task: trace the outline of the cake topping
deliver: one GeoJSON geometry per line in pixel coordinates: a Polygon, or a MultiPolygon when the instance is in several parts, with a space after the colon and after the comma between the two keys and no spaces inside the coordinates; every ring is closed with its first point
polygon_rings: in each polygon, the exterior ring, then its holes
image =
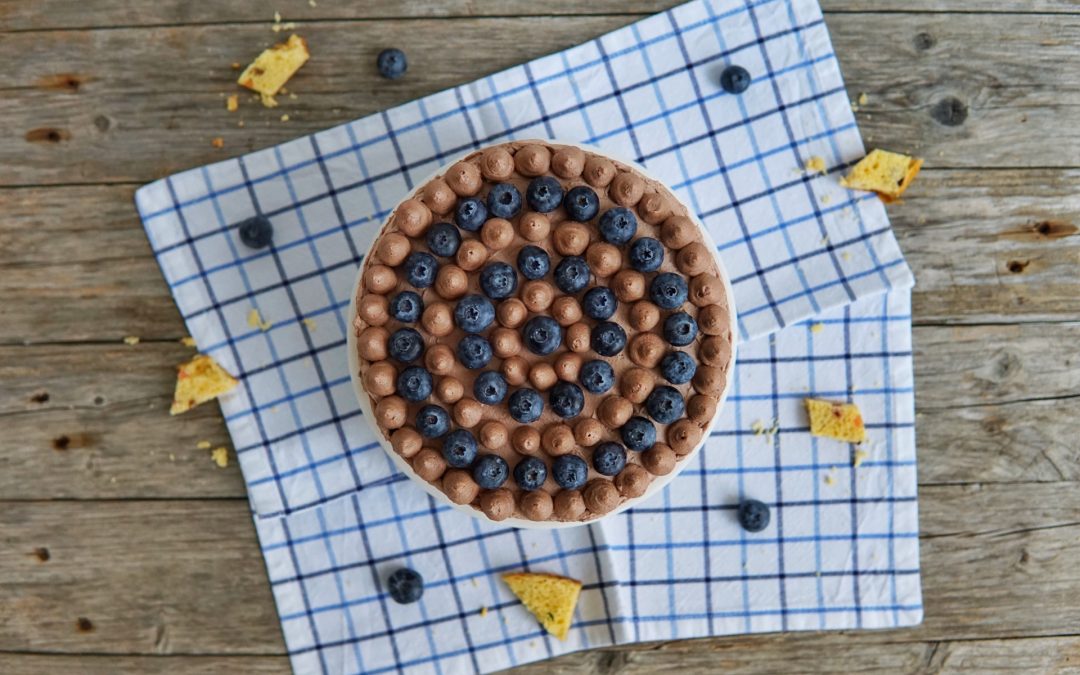
{"type": "Polygon", "coordinates": [[[578,256],[585,252],[589,244],[590,238],[589,231],[586,226],[579,222],[568,221],[560,224],[555,228],[552,241],[555,249],[560,255],[567,256],[573,255],[578,256]]]}
{"type": "Polygon", "coordinates": [[[553,512],[555,517],[560,520],[567,521],[578,520],[585,511],[585,505],[584,500],[580,492],[575,490],[562,490],[556,494],[553,500],[553,512]]]}
{"type": "Polygon", "coordinates": [[[599,420],[590,417],[581,419],[577,421],[574,427],[574,439],[580,446],[587,447],[591,447],[600,441],[604,434],[604,427],[599,420]]]}
{"type": "Polygon", "coordinates": [[[541,435],[539,431],[534,428],[527,426],[519,426],[512,434],[512,444],[515,450],[522,454],[530,455],[537,454],[541,448],[541,435]]]}
{"type": "Polygon", "coordinates": [[[391,221],[393,226],[409,237],[417,237],[422,236],[432,221],[431,209],[418,199],[413,198],[404,201],[396,208],[391,221]]]}
{"type": "Polygon", "coordinates": [[[585,461],[576,455],[567,454],[559,457],[553,462],[553,473],[556,484],[565,489],[574,490],[584,486],[588,476],[588,467],[585,461]]]}
{"type": "Polygon", "coordinates": [[[637,204],[637,211],[642,220],[647,223],[653,225],[657,224],[664,220],[670,213],[670,208],[664,196],[655,190],[648,190],[637,204]]]}
{"type": "Polygon", "coordinates": [[[698,394],[691,397],[687,403],[686,411],[689,418],[696,423],[700,425],[706,425],[715,415],[719,403],[717,398],[701,394],[698,394]]]}
{"type": "Polygon", "coordinates": [[[550,150],[546,146],[537,144],[531,144],[520,148],[514,156],[514,162],[518,172],[525,176],[533,177],[547,173],[550,166],[551,156],[550,150]]]}
{"type": "Polygon", "coordinates": [[[617,171],[614,163],[603,157],[592,155],[586,161],[584,169],[584,177],[587,183],[595,188],[605,188],[611,183],[615,176],[617,171]]]}
{"type": "Polygon", "coordinates": [[[575,448],[575,440],[574,435],[569,426],[565,424],[560,423],[549,426],[543,433],[541,439],[541,446],[550,456],[561,456],[569,453],[575,448]]]}
{"type": "Polygon", "coordinates": [[[729,330],[730,322],[730,316],[726,306],[715,304],[702,308],[699,314],[700,328],[706,335],[722,335],[729,330]]]}
{"type": "Polygon", "coordinates": [[[456,195],[445,180],[435,179],[427,184],[422,193],[421,199],[423,203],[432,212],[436,214],[446,214],[453,208],[456,202],[456,195]]]}
{"type": "Polygon", "coordinates": [[[397,276],[392,268],[382,265],[372,265],[367,270],[364,282],[367,289],[374,293],[381,294],[387,293],[397,286],[397,276]]]}
{"type": "Polygon", "coordinates": [[[619,492],[611,481],[604,479],[594,479],[587,484],[583,493],[584,502],[588,510],[596,514],[604,514],[616,508],[621,500],[619,492]]]}
{"type": "Polygon", "coordinates": [[[459,267],[467,272],[471,272],[477,270],[486,262],[488,255],[488,249],[482,242],[475,240],[466,240],[461,245],[458,250],[456,257],[456,261],[459,267]]]}
{"type": "Polygon", "coordinates": [[[367,324],[374,326],[383,326],[389,319],[389,304],[385,295],[371,294],[366,294],[357,304],[357,308],[358,316],[367,324]]]}
{"type": "Polygon", "coordinates": [[[455,364],[455,360],[453,352],[449,346],[445,345],[433,345],[427,352],[425,356],[425,364],[429,372],[438,375],[445,375],[452,371],[455,364]]]}
{"type": "Polygon", "coordinates": [[[686,454],[695,448],[701,439],[703,433],[700,427],[687,419],[681,419],[668,427],[667,434],[667,440],[668,444],[676,454],[681,456],[686,454]]]}
{"type": "Polygon", "coordinates": [[[606,476],[614,476],[620,473],[626,465],[627,458],[625,448],[618,443],[609,441],[600,444],[594,451],[593,456],[593,467],[599,473],[606,476]]]}
{"type": "Polygon", "coordinates": [[[494,521],[500,521],[504,520],[514,513],[514,498],[512,492],[505,488],[499,488],[498,490],[486,491],[480,496],[480,507],[488,518],[494,521]]]}
{"type": "Polygon", "coordinates": [[[642,466],[650,473],[656,476],[662,476],[671,473],[675,468],[677,457],[675,453],[667,444],[657,443],[650,449],[641,453],[641,458],[642,466]]]}
{"type": "Polygon", "coordinates": [[[628,352],[631,361],[641,367],[650,369],[655,367],[661,360],[666,350],[662,339],[653,333],[640,333],[631,340],[628,352]]]}
{"type": "Polygon", "coordinates": [[[396,371],[393,365],[386,361],[381,361],[372,364],[364,374],[363,380],[366,389],[377,396],[387,396],[395,392],[396,371]]]}
{"type": "Polygon", "coordinates": [[[585,153],[579,148],[571,146],[564,146],[556,151],[552,156],[551,161],[551,170],[558,176],[562,178],[575,178],[581,174],[585,166],[585,153]]]}
{"type": "Polygon", "coordinates": [[[507,383],[513,386],[519,386],[525,383],[529,375],[530,369],[528,362],[523,358],[519,356],[514,356],[504,359],[501,369],[501,371],[507,383]]]}
{"type": "Polygon", "coordinates": [[[534,364],[530,367],[528,379],[531,385],[540,391],[547,391],[559,380],[552,365],[545,362],[539,362],[534,364]]]}
{"type": "Polygon", "coordinates": [[[559,380],[570,382],[574,382],[578,381],[582,366],[582,357],[574,353],[562,353],[555,359],[554,370],[559,380]]]}
{"type": "Polygon", "coordinates": [[[551,230],[551,226],[550,221],[547,216],[542,213],[534,212],[529,212],[522,215],[519,221],[519,231],[522,237],[528,241],[533,242],[538,242],[547,238],[551,230]]]}
{"type": "Polygon", "coordinates": [[[622,255],[618,248],[605,242],[595,242],[588,247],[586,254],[586,260],[593,273],[599,277],[606,278],[616,273],[622,266],[622,255]]]}
{"type": "Polygon", "coordinates": [[[483,413],[482,405],[472,398],[463,398],[454,404],[453,413],[454,421],[459,425],[466,428],[472,428],[481,420],[483,413]]]}
{"type": "Polygon", "coordinates": [[[435,388],[435,392],[439,399],[445,403],[451,405],[461,400],[464,394],[464,386],[460,381],[452,377],[448,376],[441,378],[435,388]]]}
{"type": "Polygon", "coordinates": [[[454,300],[464,295],[467,290],[468,284],[468,278],[466,272],[457,266],[448,264],[441,266],[436,276],[435,285],[435,289],[438,295],[447,300],[454,300]]]}
{"type": "Polygon", "coordinates": [[[512,298],[500,302],[498,308],[498,320],[501,325],[508,328],[516,328],[522,324],[527,316],[528,312],[524,304],[520,299],[512,298]]]}
{"type": "Polygon", "coordinates": [[[481,154],[480,167],[483,177],[490,181],[504,181],[510,178],[514,172],[515,164],[513,156],[503,146],[496,146],[487,149],[481,154]]]}
{"type": "Polygon", "coordinates": [[[702,273],[692,278],[689,285],[689,298],[692,303],[700,308],[723,300],[725,295],[723,284],[717,276],[709,273],[702,273]]]}
{"type": "Polygon", "coordinates": [[[536,490],[523,495],[521,499],[521,510],[528,519],[536,521],[544,521],[549,519],[553,512],[553,500],[549,493],[540,490],[536,490]]]}
{"type": "Polygon", "coordinates": [[[465,197],[476,195],[482,187],[483,181],[479,167],[474,163],[463,161],[459,161],[448,170],[445,176],[445,180],[448,185],[458,196],[465,197]]]}
{"type": "Polygon", "coordinates": [[[700,242],[695,241],[687,245],[680,250],[676,257],[676,264],[680,271],[689,276],[697,275],[706,271],[711,264],[712,258],[711,254],[707,248],[700,242]]]}
{"type": "Polygon", "coordinates": [[[409,239],[400,233],[392,232],[380,238],[379,242],[376,249],[376,257],[385,264],[392,267],[402,263],[411,251],[411,245],[409,239]]]}
{"type": "Polygon", "coordinates": [[[632,403],[637,404],[643,403],[653,390],[655,379],[651,371],[640,367],[636,367],[625,371],[619,381],[619,388],[621,395],[632,403]]]}
{"type": "Polygon", "coordinates": [[[622,495],[627,498],[633,498],[641,496],[646,490],[651,480],[650,474],[643,468],[636,464],[628,464],[615,478],[615,486],[622,495]]]}
{"type": "Polygon", "coordinates": [[[442,476],[446,469],[446,463],[440,453],[433,449],[429,448],[424,448],[413,458],[412,465],[415,472],[422,478],[430,482],[437,480],[442,476]]]}
{"type": "Polygon", "coordinates": [[[699,360],[703,363],[716,366],[725,364],[730,361],[731,351],[730,341],[724,339],[718,336],[710,336],[703,339],[699,344],[698,355],[699,360]]]}
{"type": "Polygon", "coordinates": [[[611,183],[608,192],[611,199],[620,206],[625,207],[634,207],[642,197],[645,190],[645,184],[637,175],[627,172],[623,172],[615,176],[611,183]]]}
{"type": "Polygon", "coordinates": [[[612,287],[618,300],[627,303],[634,302],[644,297],[645,291],[645,278],[641,273],[634,270],[624,269],[616,273],[612,281],[612,287]]]}
{"type": "Polygon", "coordinates": [[[580,321],[582,317],[582,310],[580,305],[574,297],[570,296],[562,296],[555,299],[551,306],[551,313],[560,326],[567,327],[580,321]]]}
{"type": "Polygon", "coordinates": [[[407,411],[407,405],[404,399],[396,395],[392,395],[381,399],[375,409],[376,420],[381,427],[390,430],[398,429],[404,425],[406,421],[407,411]]]}
{"type": "Polygon", "coordinates": [[[659,322],[660,318],[660,310],[656,305],[646,300],[640,300],[632,305],[629,316],[629,320],[631,327],[639,331],[648,331],[655,327],[659,322]]]}
{"type": "Polygon", "coordinates": [[[624,425],[630,418],[633,413],[633,405],[626,399],[616,395],[612,395],[603,400],[597,410],[598,418],[606,427],[614,430],[624,425]]]}
{"type": "Polygon", "coordinates": [[[485,447],[494,450],[500,449],[506,446],[509,441],[509,433],[505,425],[496,421],[486,421],[480,428],[479,435],[480,443],[485,447]]]}
{"type": "Polygon", "coordinates": [[[449,304],[442,302],[437,302],[426,307],[422,315],[421,320],[422,327],[430,334],[437,337],[442,337],[449,334],[453,329],[454,322],[449,304]]]}
{"type": "Polygon", "coordinates": [[[698,239],[698,228],[688,216],[675,215],[666,219],[661,229],[661,242],[670,249],[679,250],[698,239]]]}
{"type": "Polygon", "coordinates": [[[373,326],[365,329],[357,336],[357,347],[360,357],[368,361],[381,361],[387,358],[387,343],[389,339],[389,333],[385,328],[373,326]]]}
{"type": "Polygon", "coordinates": [[[517,355],[521,349],[521,342],[519,334],[510,328],[500,327],[492,331],[492,338],[491,342],[495,356],[504,359],[517,355]]]}
{"type": "Polygon", "coordinates": [[[513,226],[509,221],[502,218],[491,218],[484,223],[481,229],[481,240],[486,247],[492,251],[498,251],[508,246],[513,242],[514,236],[514,230],[513,226]]]}
{"type": "Polygon", "coordinates": [[[541,313],[547,310],[551,305],[554,299],[554,290],[550,284],[542,280],[531,280],[523,284],[521,295],[522,301],[527,309],[531,312],[536,313],[541,313]]]}
{"type": "Polygon", "coordinates": [[[451,469],[444,474],[442,482],[443,490],[451,501],[460,505],[471,503],[477,496],[480,488],[467,471],[460,469],[451,469]]]}
{"type": "Polygon", "coordinates": [[[723,390],[725,383],[725,373],[721,368],[712,366],[703,365],[698,367],[692,380],[693,388],[701,394],[710,395],[717,395],[723,390]]]}
{"type": "Polygon", "coordinates": [[[458,226],[463,230],[473,232],[479,231],[487,219],[488,215],[486,203],[482,200],[476,197],[469,197],[460,200],[455,209],[455,219],[458,226]]]}
{"type": "Polygon", "coordinates": [[[566,338],[566,344],[567,348],[576,353],[580,353],[588,351],[590,347],[591,331],[590,327],[584,323],[576,323],[567,329],[566,338]]]}

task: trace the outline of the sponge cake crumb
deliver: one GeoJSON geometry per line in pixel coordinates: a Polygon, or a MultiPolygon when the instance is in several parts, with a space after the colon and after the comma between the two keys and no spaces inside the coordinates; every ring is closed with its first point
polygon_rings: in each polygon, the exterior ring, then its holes
{"type": "Polygon", "coordinates": [[[859,408],[854,404],[846,404],[809,398],[805,401],[810,421],[810,431],[812,435],[853,443],[860,443],[866,440],[865,427],[859,408]]]}
{"type": "Polygon", "coordinates": [[[267,97],[273,97],[310,57],[306,40],[294,34],[285,42],[276,44],[264,51],[243,71],[238,79],[238,84],[262,94],[264,106],[267,104],[267,97]]]}
{"type": "Polygon", "coordinates": [[[909,186],[921,168],[923,160],[897,153],[875,149],[855,165],[849,174],[840,181],[841,186],[848,188],[876,192],[881,200],[887,203],[895,201],[909,186]]]}

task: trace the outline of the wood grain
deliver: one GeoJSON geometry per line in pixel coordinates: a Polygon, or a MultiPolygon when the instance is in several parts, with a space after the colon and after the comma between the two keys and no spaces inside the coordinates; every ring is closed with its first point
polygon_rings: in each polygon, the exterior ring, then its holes
{"type": "MultiPolygon", "coordinates": [[[[9,34],[0,45],[0,54],[10,66],[0,71],[0,91],[19,94],[0,99],[0,128],[7,132],[0,149],[0,185],[58,183],[142,182],[210,161],[267,146],[367,114],[566,47],[626,24],[626,16],[534,17],[527,32],[513,19],[423,20],[346,23],[317,21],[303,27],[315,55],[289,86],[300,97],[270,111],[244,97],[240,113],[226,113],[222,96],[237,92],[232,62],[245,62],[276,37],[265,25],[172,26],[9,34]],[[411,75],[393,84],[379,78],[370,65],[380,45],[413,43],[411,75]],[[148,44],[154,46],[154,59],[132,58],[148,44]],[[170,63],[167,86],[162,82],[161,63],[170,63]],[[213,150],[209,141],[221,136],[225,149],[213,150]],[[430,39],[409,40],[419,32],[430,39]],[[482,40],[485,50],[470,48],[482,40]]],[[[1080,128],[1073,123],[1080,95],[1071,72],[1056,65],[1075,58],[1080,36],[1080,16],[1056,16],[1051,36],[1045,18],[1017,15],[1006,21],[984,14],[838,14],[828,23],[852,94],[867,92],[870,100],[859,115],[867,143],[924,154],[928,167],[1080,166],[1080,128]],[[957,127],[940,123],[940,107],[951,101],[967,115],[957,127]]]]}

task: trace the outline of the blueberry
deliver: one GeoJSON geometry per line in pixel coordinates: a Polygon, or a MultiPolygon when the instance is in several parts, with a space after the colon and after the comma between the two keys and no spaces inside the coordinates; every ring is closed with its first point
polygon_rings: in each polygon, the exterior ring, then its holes
{"type": "Polygon", "coordinates": [[[463,337],[458,343],[457,352],[458,359],[464,367],[471,370],[483,368],[489,363],[493,355],[492,347],[486,338],[475,334],[470,334],[463,337]]]}
{"type": "Polygon", "coordinates": [[[727,92],[733,94],[738,94],[744,92],[749,86],[751,82],[751,77],[748,71],[742,66],[729,66],[723,70],[720,76],[720,83],[722,88],[727,92]]]}
{"type": "Polygon", "coordinates": [[[480,295],[472,294],[464,297],[457,303],[454,313],[455,324],[462,330],[469,333],[479,333],[488,327],[495,320],[495,309],[491,302],[486,298],[480,295]]]}
{"type": "Polygon", "coordinates": [[[689,383],[695,374],[697,365],[693,358],[684,352],[680,351],[673,351],[664,356],[660,364],[661,372],[664,378],[674,385],[689,383]]]}
{"type": "Polygon", "coordinates": [[[603,287],[594,287],[584,294],[582,304],[582,308],[585,314],[591,318],[598,320],[606,320],[612,317],[618,305],[615,295],[609,288],[603,287]]]}
{"type": "Polygon", "coordinates": [[[516,391],[509,398],[508,406],[510,416],[516,421],[523,424],[529,424],[535,421],[540,417],[543,410],[543,402],[539,393],[532,389],[524,388],[516,391]]]}
{"type": "Polygon", "coordinates": [[[566,382],[559,382],[550,389],[549,396],[549,402],[554,412],[562,418],[572,418],[579,415],[584,405],[584,395],[580,387],[572,383],[566,382]]]}
{"type": "Polygon", "coordinates": [[[481,288],[486,295],[493,299],[503,299],[513,296],[517,288],[517,275],[509,264],[502,262],[495,262],[487,265],[482,269],[479,277],[481,288]]]}
{"type": "Polygon", "coordinates": [[[443,456],[449,466],[455,468],[465,468],[472,464],[477,455],[478,445],[475,436],[469,431],[465,429],[457,429],[447,434],[443,441],[442,450],[443,456]]]}
{"type": "Polygon", "coordinates": [[[419,433],[426,438],[438,438],[448,433],[450,426],[450,415],[445,409],[437,405],[430,404],[421,408],[418,412],[416,418],[416,428],[419,433]]]}
{"type": "Polygon", "coordinates": [[[416,251],[410,254],[403,264],[408,282],[416,288],[427,288],[433,285],[438,268],[438,262],[430,253],[416,251]]]}
{"type": "Polygon", "coordinates": [[[532,179],[526,191],[526,201],[532,210],[542,213],[547,213],[555,210],[560,204],[563,198],[563,190],[559,180],[549,176],[543,176],[532,179]]]}
{"type": "Polygon", "coordinates": [[[435,224],[429,228],[426,237],[427,245],[433,254],[443,257],[451,257],[455,255],[460,245],[461,239],[458,230],[451,223],[441,222],[435,224]]]}
{"type": "Polygon", "coordinates": [[[479,231],[484,223],[487,219],[488,211],[486,205],[481,199],[474,197],[469,197],[459,201],[456,208],[456,222],[461,229],[474,232],[479,231]]]}
{"type": "Polygon", "coordinates": [[[618,207],[607,210],[601,217],[599,223],[600,236],[607,242],[617,246],[625,245],[633,238],[637,230],[637,221],[633,212],[623,207],[618,207]]]}
{"type": "Polygon", "coordinates": [[[513,472],[515,481],[522,490],[527,491],[532,491],[541,487],[545,481],[547,476],[547,468],[543,461],[535,457],[526,457],[517,463],[513,472]]]}
{"type": "Polygon", "coordinates": [[[257,215],[240,222],[237,226],[239,238],[243,244],[251,248],[256,249],[264,248],[272,243],[273,235],[273,228],[271,222],[266,216],[261,215],[257,215]]]}
{"type": "Polygon", "coordinates": [[[579,489],[585,485],[588,475],[588,465],[583,459],[575,455],[564,455],[559,457],[553,462],[552,471],[554,479],[561,488],[571,490],[579,489]]]}
{"type": "Polygon", "coordinates": [[[403,370],[398,376],[396,384],[396,390],[406,401],[417,402],[426,399],[431,395],[433,386],[432,378],[429,372],[422,367],[413,366],[403,370]]]}
{"type": "Polygon", "coordinates": [[[487,196],[487,206],[489,213],[499,218],[509,219],[514,217],[520,212],[522,205],[522,198],[518,189],[510,183],[498,183],[492,187],[487,196]]]}
{"type": "Polygon", "coordinates": [[[573,294],[582,290],[588,285],[590,278],[590,271],[585,259],[579,256],[567,256],[556,266],[554,278],[556,286],[565,293],[573,294]]]}
{"type": "Polygon", "coordinates": [[[506,396],[508,386],[506,381],[501,373],[494,371],[487,371],[478,376],[474,383],[474,398],[482,404],[491,405],[495,405],[501,403],[506,396]]]}
{"type": "Polygon", "coordinates": [[[401,568],[392,573],[389,577],[387,583],[390,596],[396,602],[400,604],[408,604],[416,602],[423,596],[424,584],[422,576],[414,570],[406,568],[401,568]]]}
{"type": "Polygon", "coordinates": [[[520,250],[517,259],[518,269],[525,278],[532,280],[540,279],[546,275],[550,269],[550,259],[548,253],[543,249],[539,247],[531,245],[527,245],[520,250]]]}
{"type": "Polygon", "coordinates": [[[423,299],[416,293],[412,291],[402,291],[394,296],[389,303],[389,308],[391,316],[397,320],[406,323],[418,322],[424,307],[423,299]]]}
{"type": "Polygon", "coordinates": [[[593,360],[584,364],[580,371],[580,381],[582,386],[588,391],[595,394],[601,394],[609,390],[614,384],[614,371],[611,365],[604,361],[600,360],[593,360]]]}
{"type": "Polygon", "coordinates": [[[406,72],[407,66],[407,60],[405,54],[400,49],[392,48],[382,50],[378,55],[377,60],[377,67],[380,75],[388,79],[398,79],[406,72]]]}
{"type": "Polygon", "coordinates": [[[680,311],[669,315],[665,321],[663,330],[665,339],[671,344],[675,346],[684,346],[690,344],[694,339],[698,332],[698,327],[696,321],[685,312],[680,311]]]}
{"type": "Polygon", "coordinates": [[[647,419],[640,416],[634,416],[620,429],[622,441],[629,450],[642,451],[647,450],[655,444],[657,436],[655,426],[647,419]]]}
{"type": "Polygon", "coordinates": [[[766,504],[760,501],[752,499],[746,499],[739,504],[738,509],[738,519],[741,526],[746,530],[750,532],[759,532],[765,529],[770,523],[770,509],[766,504]]]}
{"type": "Polygon", "coordinates": [[[618,354],[626,347],[627,337],[625,331],[619,324],[608,321],[604,321],[594,326],[591,332],[590,346],[597,354],[610,357],[618,354]]]}
{"type": "Polygon", "coordinates": [[[657,274],[650,285],[650,299],[662,309],[675,309],[686,302],[688,295],[688,288],[686,282],[680,275],[669,272],[657,274]]]}
{"type": "Polygon", "coordinates": [[[608,476],[614,476],[621,472],[626,464],[626,452],[624,447],[617,443],[611,441],[602,443],[595,448],[593,455],[593,466],[598,473],[608,476]]]}
{"type": "Polygon", "coordinates": [[[571,220],[586,223],[597,215],[599,208],[599,200],[597,195],[589,186],[578,186],[569,190],[566,194],[563,205],[571,220]]]}
{"type": "Polygon", "coordinates": [[[660,242],[650,237],[642,237],[635,240],[629,249],[628,260],[632,268],[640,272],[653,272],[660,268],[664,259],[664,249],[660,242]]]}
{"type": "Polygon", "coordinates": [[[555,320],[547,316],[534,316],[525,323],[522,330],[525,346],[530,352],[542,356],[549,355],[559,348],[562,341],[562,329],[555,320]]]}
{"type": "Polygon", "coordinates": [[[472,470],[473,478],[481,489],[493,490],[502,486],[509,477],[509,468],[507,462],[500,456],[489,454],[479,456],[472,470]]]}
{"type": "Polygon", "coordinates": [[[389,355],[394,359],[402,363],[410,363],[416,360],[421,354],[424,348],[423,340],[419,332],[411,328],[400,328],[389,337],[388,349],[389,355]]]}
{"type": "Polygon", "coordinates": [[[651,417],[659,424],[670,424],[682,417],[685,407],[682,395],[675,389],[667,385],[656,386],[646,399],[646,409],[651,417]]]}

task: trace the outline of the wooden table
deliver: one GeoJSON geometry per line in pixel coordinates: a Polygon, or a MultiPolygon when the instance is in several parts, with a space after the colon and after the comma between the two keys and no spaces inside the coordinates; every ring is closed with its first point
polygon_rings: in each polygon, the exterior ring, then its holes
{"type": "MultiPolygon", "coordinates": [[[[0,428],[0,673],[287,672],[288,662],[238,469],[218,469],[196,442],[229,443],[217,406],[209,405],[174,420],[168,416],[176,364],[191,354],[179,341],[186,332],[150,251],[131,201],[136,186],[172,172],[295,138],[574,44],[666,7],[671,0],[455,0],[403,3],[363,0],[279,1],[0,0],[0,428]],[[223,96],[236,92],[233,68],[278,38],[269,28],[276,9],[308,39],[314,55],[278,109],[266,110],[245,98],[239,113],[226,113],[223,96]],[[407,45],[411,68],[402,82],[378,79],[372,64],[379,48],[407,45]]],[[[914,302],[925,624],[915,629],[880,632],[772,635],[642,645],[581,653],[522,669],[527,672],[776,671],[1080,670],[1080,433],[1080,369],[1075,368],[1080,323],[1080,7],[1075,0],[824,0],[827,18],[852,96],[869,95],[857,115],[868,144],[920,153],[927,165],[905,202],[888,208],[918,282],[914,302]]]]}

